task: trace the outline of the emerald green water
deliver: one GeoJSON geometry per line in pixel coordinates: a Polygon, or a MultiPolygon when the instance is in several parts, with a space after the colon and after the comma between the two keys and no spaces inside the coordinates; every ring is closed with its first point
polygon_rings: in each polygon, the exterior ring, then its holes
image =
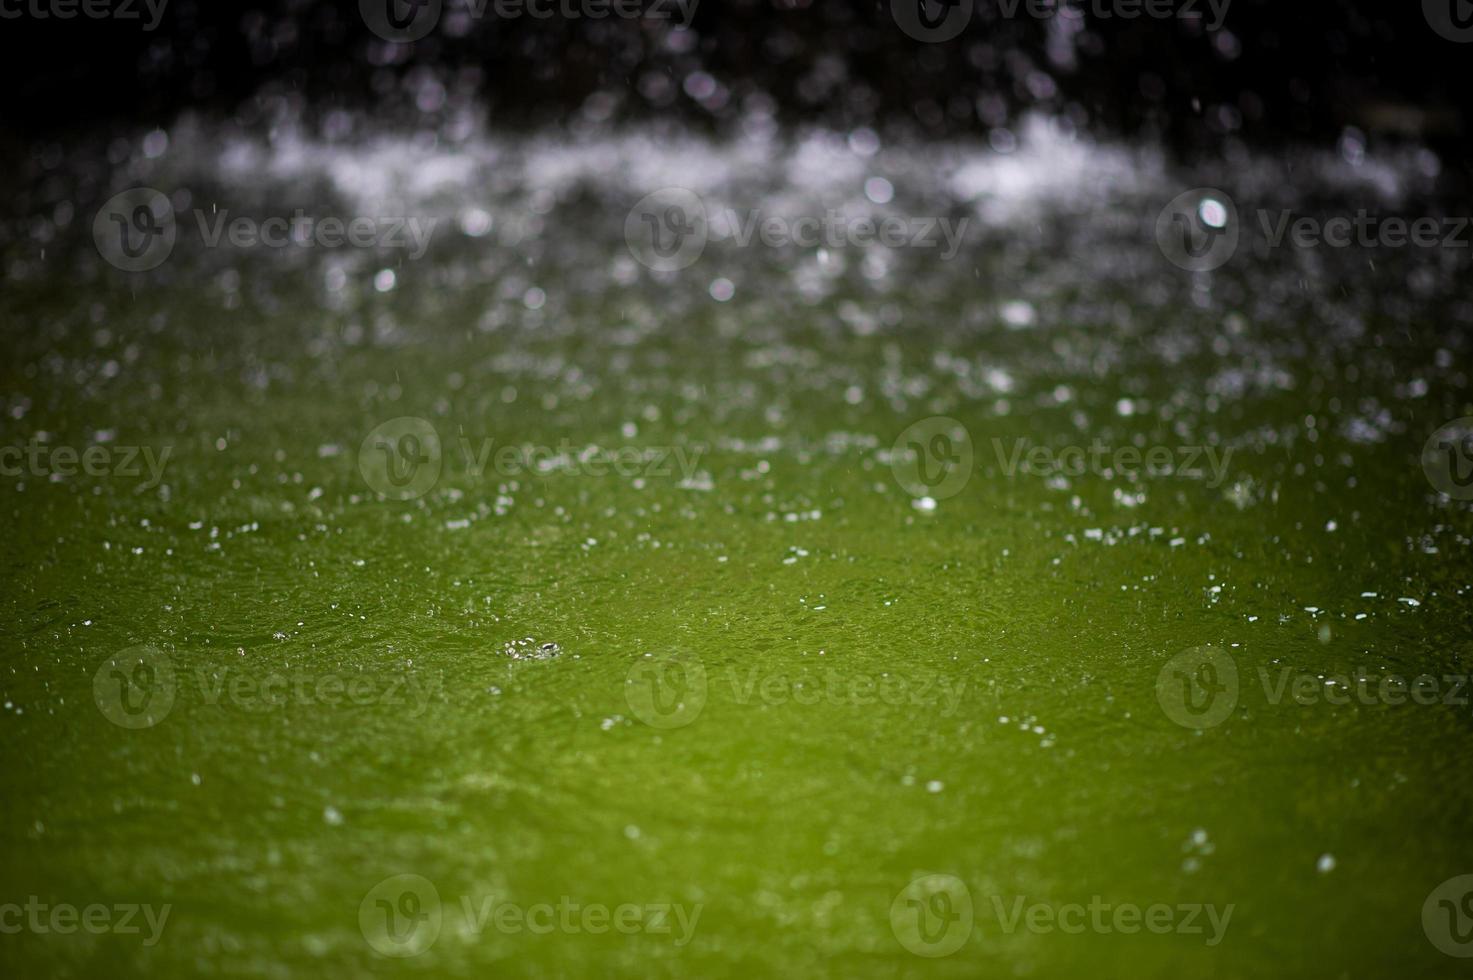
{"type": "Polygon", "coordinates": [[[1184,273],[1162,294],[1014,263],[986,246],[954,266],[867,285],[850,268],[813,302],[798,297],[780,260],[720,257],[666,281],[615,282],[554,233],[532,261],[435,252],[379,295],[365,266],[328,296],[320,272],[243,258],[179,259],[165,278],[130,277],[82,260],[12,277],[1,296],[5,445],[77,445],[172,447],[159,488],[124,475],[4,478],[0,902],[171,906],[159,935],[24,930],[0,937],[7,976],[145,976],[1452,976],[1465,969],[1428,940],[1422,905],[1443,881],[1472,871],[1467,705],[1269,702],[1258,672],[1466,675],[1469,510],[1433,491],[1418,458],[1436,428],[1470,412],[1466,343],[1439,335],[1436,303],[1413,332],[1357,292],[1365,326],[1356,343],[1329,343],[1318,301],[1222,290],[1205,310],[1188,305],[1184,273]],[[1083,446],[1232,446],[1224,479],[1097,473],[1060,481],[1003,470],[992,442],[1083,446]],[[459,437],[521,444],[683,449],[694,475],[467,472],[459,437]],[[976,468],[958,494],[919,508],[891,471],[891,445],[910,424],[940,414],[967,426],[976,468]],[[1220,935],[1202,932],[1004,928],[996,912],[1023,905],[1232,906],[1220,935]],[[426,420],[444,442],[441,477],[422,497],[384,500],[360,470],[360,445],[376,426],[402,416],[426,420]],[[1235,708],[1220,726],[1182,727],[1162,707],[1156,680],[1171,657],[1208,644],[1232,655],[1242,683],[1235,708]],[[956,876],[973,902],[973,930],[950,956],[920,957],[904,946],[891,906],[915,878],[956,876]],[[594,932],[580,910],[545,934],[475,919],[486,900],[501,906],[682,906],[690,927],[594,932]],[[173,669],[172,703],[154,725],[116,725],[118,670],[140,684],[133,707],[164,690],[131,669],[141,655],[173,669]],[[439,924],[392,957],[374,923],[427,911],[386,878],[421,875],[438,896],[439,924]],[[1027,292],[1038,311],[1032,327],[1007,330],[996,311],[1027,292]],[[507,655],[523,638],[559,645],[546,659],[507,655]],[[717,274],[737,282],[730,303],[705,294],[717,274]],[[547,292],[541,311],[521,301],[533,283],[547,292]]]}

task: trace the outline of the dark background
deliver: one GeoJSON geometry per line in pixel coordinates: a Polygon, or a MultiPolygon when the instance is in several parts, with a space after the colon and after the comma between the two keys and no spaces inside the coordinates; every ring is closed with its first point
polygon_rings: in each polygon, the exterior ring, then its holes
{"type": "Polygon", "coordinates": [[[11,139],[165,125],[188,107],[251,121],[283,101],[310,119],[338,108],[371,110],[380,121],[422,126],[453,110],[487,113],[495,126],[544,127],[583,118],[611,124],[656,119],[722,131],[755,110],[783,122],[874,127],[895,138],[984,134],[1032,107],[1070,118],[1084,130],[1156,137],[1179,150],[1211,152],[1225,139],[1263,145],[1332,140],[1351,125],[1377,140],[1414,139],[1464,148],[1468,135],[1470,46],[1447,41],[1430,29],[1418,0],[1233,1],[1221,32],[1210,34],[1199,20],[1090,20],[1073,45],[1073,63],[1051,51],[1045,21],[1000,18],[996,0],[977,0],[976,15],[960,38],[940,45],[915,42],[895,26],[888,3],[787,0],[703,0],[692,31],[675,37],[670,22],[566,19],[500,21],[488,15],[458,37],[441,26],[422,42],[391,46],[363,26],[356,1],[277,0],[250,5],[214,0],[171,0],[158,31],[146,33],[139,22],[17,19],[0,21],[0,80],[6,89],[3,125],[11,139]],[[692,96],[684,82],[694,72],[706,72],[718,85],[714,96],[692,96]]]}

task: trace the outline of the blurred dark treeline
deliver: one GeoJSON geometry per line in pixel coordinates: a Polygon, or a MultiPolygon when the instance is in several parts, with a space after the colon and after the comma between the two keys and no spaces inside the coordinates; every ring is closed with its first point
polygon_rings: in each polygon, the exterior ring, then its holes
{"type": "MultiPolygon", "coordinates": [[[[1331,140],[1352,125],[1374,139],[1412,138],[1461,146],[1467,140],[1469,47],[1434,33],[1419,3],[1378,0],[1231,0],[1220,30],[1208,30],[1206,0],[1195,0],[1206,19],[1074,18],[1069,23],[1003,15],[1001,0],[978,0],[971,22],[957,39],[923,44],[898,29],[888,1],[708,0],[697,3],[689,31],[679,27],[672,0],[662,0],[672,19],[505,19],[446,15],[428,37],[410,44],[385,43],[366,28],[356,0],[283,0],[238,5],[222,0],[169,0],[157,30],[146,32],[138,21],[21,18],[0,20],[0,66],[6,93],[3,125],[12,138],[166,124],[187,107],[250,120],[284,103],[311,119],[340,109],[371,111],[377,121],[418,125],[455,110],[487,113],[493,126],[537,127],[663,120],[721,131],[758,119],[849,128],[866,125],[896,138],[989,134],[1034,108],[1072,120],[1083,130],[1150,136],[1182,150],[1210,151],[1226,139],[1254,145],[1331,140]]],[[[5,0],[14,9],[55,0],[5,0]]],[[[449,12],[467,0],[445,0],[449,12]]]]}

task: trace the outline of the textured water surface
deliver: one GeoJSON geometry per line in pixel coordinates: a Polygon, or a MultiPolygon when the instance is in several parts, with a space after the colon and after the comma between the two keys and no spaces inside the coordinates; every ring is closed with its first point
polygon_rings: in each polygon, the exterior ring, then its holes
{"type": "MultiPolygon", "coordinates": [[[[560,147],[473,131],[335,142],[284,128],[252,136],[199,121],[102,165],[30,158],[22,210],[6,224],[0,372],[4,445],[139,447],[140,474],[5,475],[0,593],[0,839],[6,900],[172,907],[156,943],[147,934],[6,935],[0,957],[18,975],[1445,976],[1458,964],[1435,949],[1422,912],[1444,880],[1469,872],[1468,505],[1438,492],[1421,465],[1424,442],[1469,413],[1467,259],[1441,250],[1268,250],[1247,242],[1223,269],[1194,274],[1171,265],[1153,232],[1161,207],[1181,190],[1220,187],[1248,221],[1255,207],[1336,209],[1343,199],[1425,207],[1434,159],[1296,156],[1183,172],[1155,151],[1080,139],[1039,121],[1014,150],[880,146],[872,133],[715,143],[635,131],[560,147]],[[107,265],[89,240],[94,211],[114,192],[155,186],[190,212],[412,215],[441,222],[423,257],[397,251],[201,247],[191,216],[159,268],[131,275],[107,265]],[[743,248],[714,239],[694,265],[654,273],[623,238],[629,208],[671,184],[699,193],[711,212],[828,210],[969,218],[957,255],[889,248],[743,248]],[[903,941],[904,890],[923,875],[952,875],[966,887],[975,924],[960,949],[918,957],[903,941]],[[1017,903],[1172,908],[1172,929],[1004,927],[1017,903]],[[1431,703],[1374,695],[1333,703],[1335,677],[1437,678],[1431,703]],[[1171,466],[1053,467],[1067,447],[1166,448],[1171,466]],[[939,465],[966,440],[967,473],[939,490],[910,480],[917,446],[939,465]],[[1192,713],[1236,670],[1237,693],[1220,718],[1192,713]],[[639,908],[627,931],[582,917],[587,906],[639,908]],[[493,909],[551,907],[545,934],[493,909]]],[[[960,897],[917,894],[944,922],[960,897]]]]}

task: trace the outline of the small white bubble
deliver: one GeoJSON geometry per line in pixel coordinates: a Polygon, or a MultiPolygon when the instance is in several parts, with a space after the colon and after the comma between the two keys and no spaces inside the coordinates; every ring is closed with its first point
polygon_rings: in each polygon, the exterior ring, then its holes
{"type": "Polygon", "coordinates": [[[1004,303],[1000,310],[1003,320],[1012,329],[1023,329],[1034,325],[1037,318],[1036,311],[1032,304],[1025,301],[1017,300],[1004,303]]]}
{"type": "Polygon", "coordinates": [[[1334,870],[1336,866],[1336,858],[1331,854],[1327,853],[1320,856],[1317,862],[1317,871],[1322,874],[1326,874],[1334,870]]]}
{"type": "Polygon", "coordinates": [[[1227,224],[1229,219],[1228,212],[1224,204],[1214,198],[1209,197],[1203,199],[1198,206],[1198,214],[1204,224],[1213,228],[1224,228],[1227,224]]]}
{"type": "Polygon", "coordinates": [[[373,281],[375,290],[381,293],[385,293],[392,290],[396,284],[396,275],[392,269],[383,269],[376,274],[373,281]]]}
{"type": "Polygon", "coordinates": [[[481,208],[472,208],[463,212],[460,217],[460,226],[463,233],[470,237],[482,237],[490,231],[493,225],[493,216],[481,208]]]}
{"type": "Polygon", "coordinates": [[[892,202],[894,195],[894,188],[890,181],[882,177],[870,177],[865,182],[864,188],[865,196],[875,204],[886,204],[892,202]]]}
{"type": "Polygon", "coordinates": [[[168,134],[160,130],[154,130],[144,137],[143,144],[144,155],[149,159],[157,159],[166,152],[169,142],[168,134]]]}

